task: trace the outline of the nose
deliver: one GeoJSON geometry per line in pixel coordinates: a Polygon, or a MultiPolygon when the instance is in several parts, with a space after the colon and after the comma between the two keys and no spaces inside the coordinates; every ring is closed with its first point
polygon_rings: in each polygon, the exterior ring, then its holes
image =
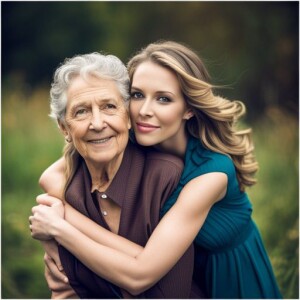
{"type": "Polygon", "coordinates": [[[152,104],[151,99],[146,99],[148,100],[143,101],[143,103],[139,111],[139,114],[144,117],[147,116],[153,116],[152,104]]]}
{"type": "Polygon", "coordinates": [[[102,112],[98,110],[94,110],[92,114],[90,122],[89,129],[97,131],[100,131],[107,127],[107,122],[106,124],[105,116],[102,112]]]}

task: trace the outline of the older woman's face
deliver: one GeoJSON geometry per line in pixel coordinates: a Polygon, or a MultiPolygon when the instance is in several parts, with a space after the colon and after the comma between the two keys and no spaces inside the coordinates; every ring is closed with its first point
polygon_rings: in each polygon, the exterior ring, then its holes
{"type": "Polygon", "coordinates": [[[65,131],[71,138],[74,145],[77,150],[87,163],[92,163],[94,167],[98,164],[108,163],[118,158],[123,153],[128,141],[128,132],[130,125],[128,114],[119,91],[114,81],[93,77],[89,77],[87,81],[80,77],[76,77],[72,82],[67,92],[66,122],[65,131]]]}

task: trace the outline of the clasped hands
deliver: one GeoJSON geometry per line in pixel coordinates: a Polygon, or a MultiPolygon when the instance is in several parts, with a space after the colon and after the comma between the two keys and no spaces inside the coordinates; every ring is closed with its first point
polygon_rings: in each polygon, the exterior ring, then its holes
{"type": "Polygon", "coordinates": [[[32,214],[29,218],[29,227],[31,232],[31,236],[36,239],[44,241],[49,240],[53,238],[55,228],[54,226],[62,220],[64,220],[64,206],[61,200],[50,196],[47,194],[41,194],[36,199],[38,205],[32,208],[32,214]]]}
{"type": "Polygon", "coordinates": [[[47,194],[41,194],[36,199],[38,205],[32,208],[32,214],[29,218],[29,227],[33,238],[41,241],[45,250],[44,260],[46,267],[45,275],[50,289],[53,290],[57,290],[62,289],[62,282],[67,283],[68,280],[63,270],[59,256],[58,251],[57,243],[53,237],[54,235],[55,229],[54,225],[58,225],[60,221],[64,220],[64,205],[62,201],[47,194]]]}

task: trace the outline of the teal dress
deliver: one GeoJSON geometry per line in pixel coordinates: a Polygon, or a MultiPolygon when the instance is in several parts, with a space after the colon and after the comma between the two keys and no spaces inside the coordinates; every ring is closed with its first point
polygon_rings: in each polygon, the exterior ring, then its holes
{"type": "Polygon", "coordinates": [[[233,162],[228,156],[210,151],[204,148],[199,140],[190,137],[188,143],[185,159],[185,166],[178,187],[167,201],[162,210],[162,216],[172,207],[185,184],[195,177],[211,172],[221,172],[226,174],[228,178],[227,192],[224,198],[213,205],[201,229],[194,240],[195,249],[195,260],[194,279],[208,298],[228,298],[232,299],[259,298],[282,298],[277,285],[270,262],[257,227],[251,218],[252,206],[246,193],[240,191],[233,162]]]}

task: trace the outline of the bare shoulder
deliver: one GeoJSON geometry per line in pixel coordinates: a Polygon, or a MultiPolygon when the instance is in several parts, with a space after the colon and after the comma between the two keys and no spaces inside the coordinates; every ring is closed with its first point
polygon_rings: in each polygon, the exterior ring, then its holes
{"type": "Polygon", "coordinates": [[[201,209],[205,206],[210,206],[219,201],[225,196],[227,189],[228,179],[226,174],[219,172],[211,172],[194,178],[185,185],[182,190],[177,202],[180,203],[180,201],[184,205],[195,205],[201,209]],[[190,201],[186,201],[187,198],[190,201]]]}
{"type": "Polygon", "coordinates": [[[61,158],[55,162],[51,165],[44,171],[40,177],[39,181],[39,185],[40,185],[42,189],[50,195],[55,196],[62,199],[65,182],[65,162],[64,158],[61,158]]]}

